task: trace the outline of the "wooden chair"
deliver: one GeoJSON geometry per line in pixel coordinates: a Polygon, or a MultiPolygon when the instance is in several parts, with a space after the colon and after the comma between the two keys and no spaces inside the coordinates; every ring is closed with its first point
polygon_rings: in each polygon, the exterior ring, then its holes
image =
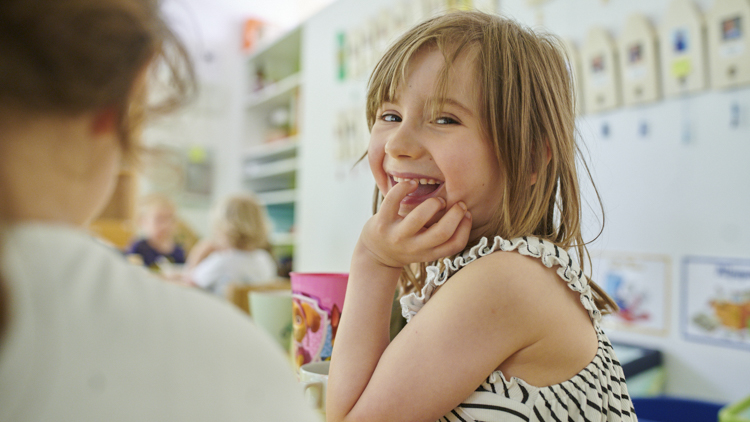
{"type": "Polygon", "coordinates": [[[251,315],[251,311],[249,305],[249,293],[252,291],[290,290],[291,290],[291,282],[287,279],[280,278],[278,279],[270,280],[269,282],[261,285],[251,285],[236,283],[230,283],[227,287],[225,293],[226,299],[235,305],[249,315],[251,315]]]}

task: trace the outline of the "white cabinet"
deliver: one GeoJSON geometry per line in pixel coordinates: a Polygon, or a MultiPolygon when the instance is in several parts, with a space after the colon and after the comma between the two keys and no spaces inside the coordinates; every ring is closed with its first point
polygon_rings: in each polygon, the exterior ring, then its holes
{"type": "Polygon", "coordinates": [[[246,59],[245,73],[248,89],[244,103],[242,162],[242,181],[245,188],[253,193],[266,205],[273,224],[272,242],[277,256],[285,270],[290,270],[294,248],[295,209],[298,195],[296,188],[298,141],[300,137],[298,131],[300,110],[298,106],[302,95],[300,59],[302,28],[298,27],[269,43],[259,46],[246,59]]]}

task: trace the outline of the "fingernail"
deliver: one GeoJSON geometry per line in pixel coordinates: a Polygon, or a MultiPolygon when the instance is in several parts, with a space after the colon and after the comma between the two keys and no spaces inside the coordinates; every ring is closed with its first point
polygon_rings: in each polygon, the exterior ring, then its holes
{"type": "Polygon", "coordinates": [[[445,199],[441,197],[437,197],[437,198],[441,203],[442,206],[445,206],[446,204],[446,203],[445,199]]]}
{"type": "Polygon", "coordinates": [[[464,202],[460,202],[458,203],[461,208],[465,211],[467,211],[467,207],[464,202]]]}
{"type": "Polygon", "coordinates": [[[471,220],[471,216],[470,212],[467,211],[465,214],[465,218],[469,219],[470,220],[471,220]]]}
{"type": "Polygon", "coordinates": [[[416,185],[417,184],[417,180],[415,179],[410,179],[409,178],[408,183],[412,185],[416,185]]]}

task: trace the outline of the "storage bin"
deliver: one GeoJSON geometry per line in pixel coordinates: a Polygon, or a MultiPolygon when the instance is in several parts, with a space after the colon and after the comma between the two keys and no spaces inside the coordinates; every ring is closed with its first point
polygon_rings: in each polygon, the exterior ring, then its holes
{"type": "Polygon", "coordinates": [[[640,422],[717,422],[719,412],[723,405],[715,403],[689,399],[662,396],[660,397],[653,397],[633,398],[632,400],[635,412],[640,422]]]}

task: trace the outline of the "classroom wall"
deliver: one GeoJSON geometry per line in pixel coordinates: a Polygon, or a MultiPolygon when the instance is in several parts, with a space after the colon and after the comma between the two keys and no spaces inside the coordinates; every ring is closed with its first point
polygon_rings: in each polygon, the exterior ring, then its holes
{"type": "MultiPolygon", "coordinates": [[[[667,375],[666,389],[669,394],[731,403],[750,394],[750,349],[687,341],[682,332],[680,302],[682,294],[680,263],[685,255],[750,258],[750,230],[745,217],[750,207],[750,166],[746,165],[750,154],[750,88],[717,91],[711,89],[693,96],[580,117],[577,122],[586,155],[604,207],[606,222],[602,235],[589,246],[594,256],[604,251],[663,255],[669,257],[669,322],[665,333],[655,335],[622,330],[608,330],[612,339],[660,349],[664,352],[667,375]],[[684,130],[690,130],[689,141],[682,137],[684,130]],[[644,135],[641,130],[645,123],[648,129],[644,135]],[[605,124],[609,135],[603,136],[605,124]]],[[[354,165],[354,158],[341,159],[337,143],[338,113],[360,107],[364,120],[365,78],[337,80],[337,34],[357,27],[396,1],[340,0],[305,22],[303,47],[304,91],[300,159],[296,270],[301,271],[347,271],[352,250],[363,224],[371,214],[373,180],[365,163],[354,165]]],[[[665,0],[552,0],[534,9],[524,0],[504,0],[499,3],[501,12],[531,26],[543,27],[581,45],[590,25],[604,25],[616,38],[628,14],[639,11],[658,24],[669,3],[665,0]]],[[[585,216],[585,232],[590,239],[598,232],[601,218],[591,188],[585,185],[585,199],[591,206],[585,216]]],[[[704,12],[713,4],[712,0],[696,1],[704,12]]]]}

